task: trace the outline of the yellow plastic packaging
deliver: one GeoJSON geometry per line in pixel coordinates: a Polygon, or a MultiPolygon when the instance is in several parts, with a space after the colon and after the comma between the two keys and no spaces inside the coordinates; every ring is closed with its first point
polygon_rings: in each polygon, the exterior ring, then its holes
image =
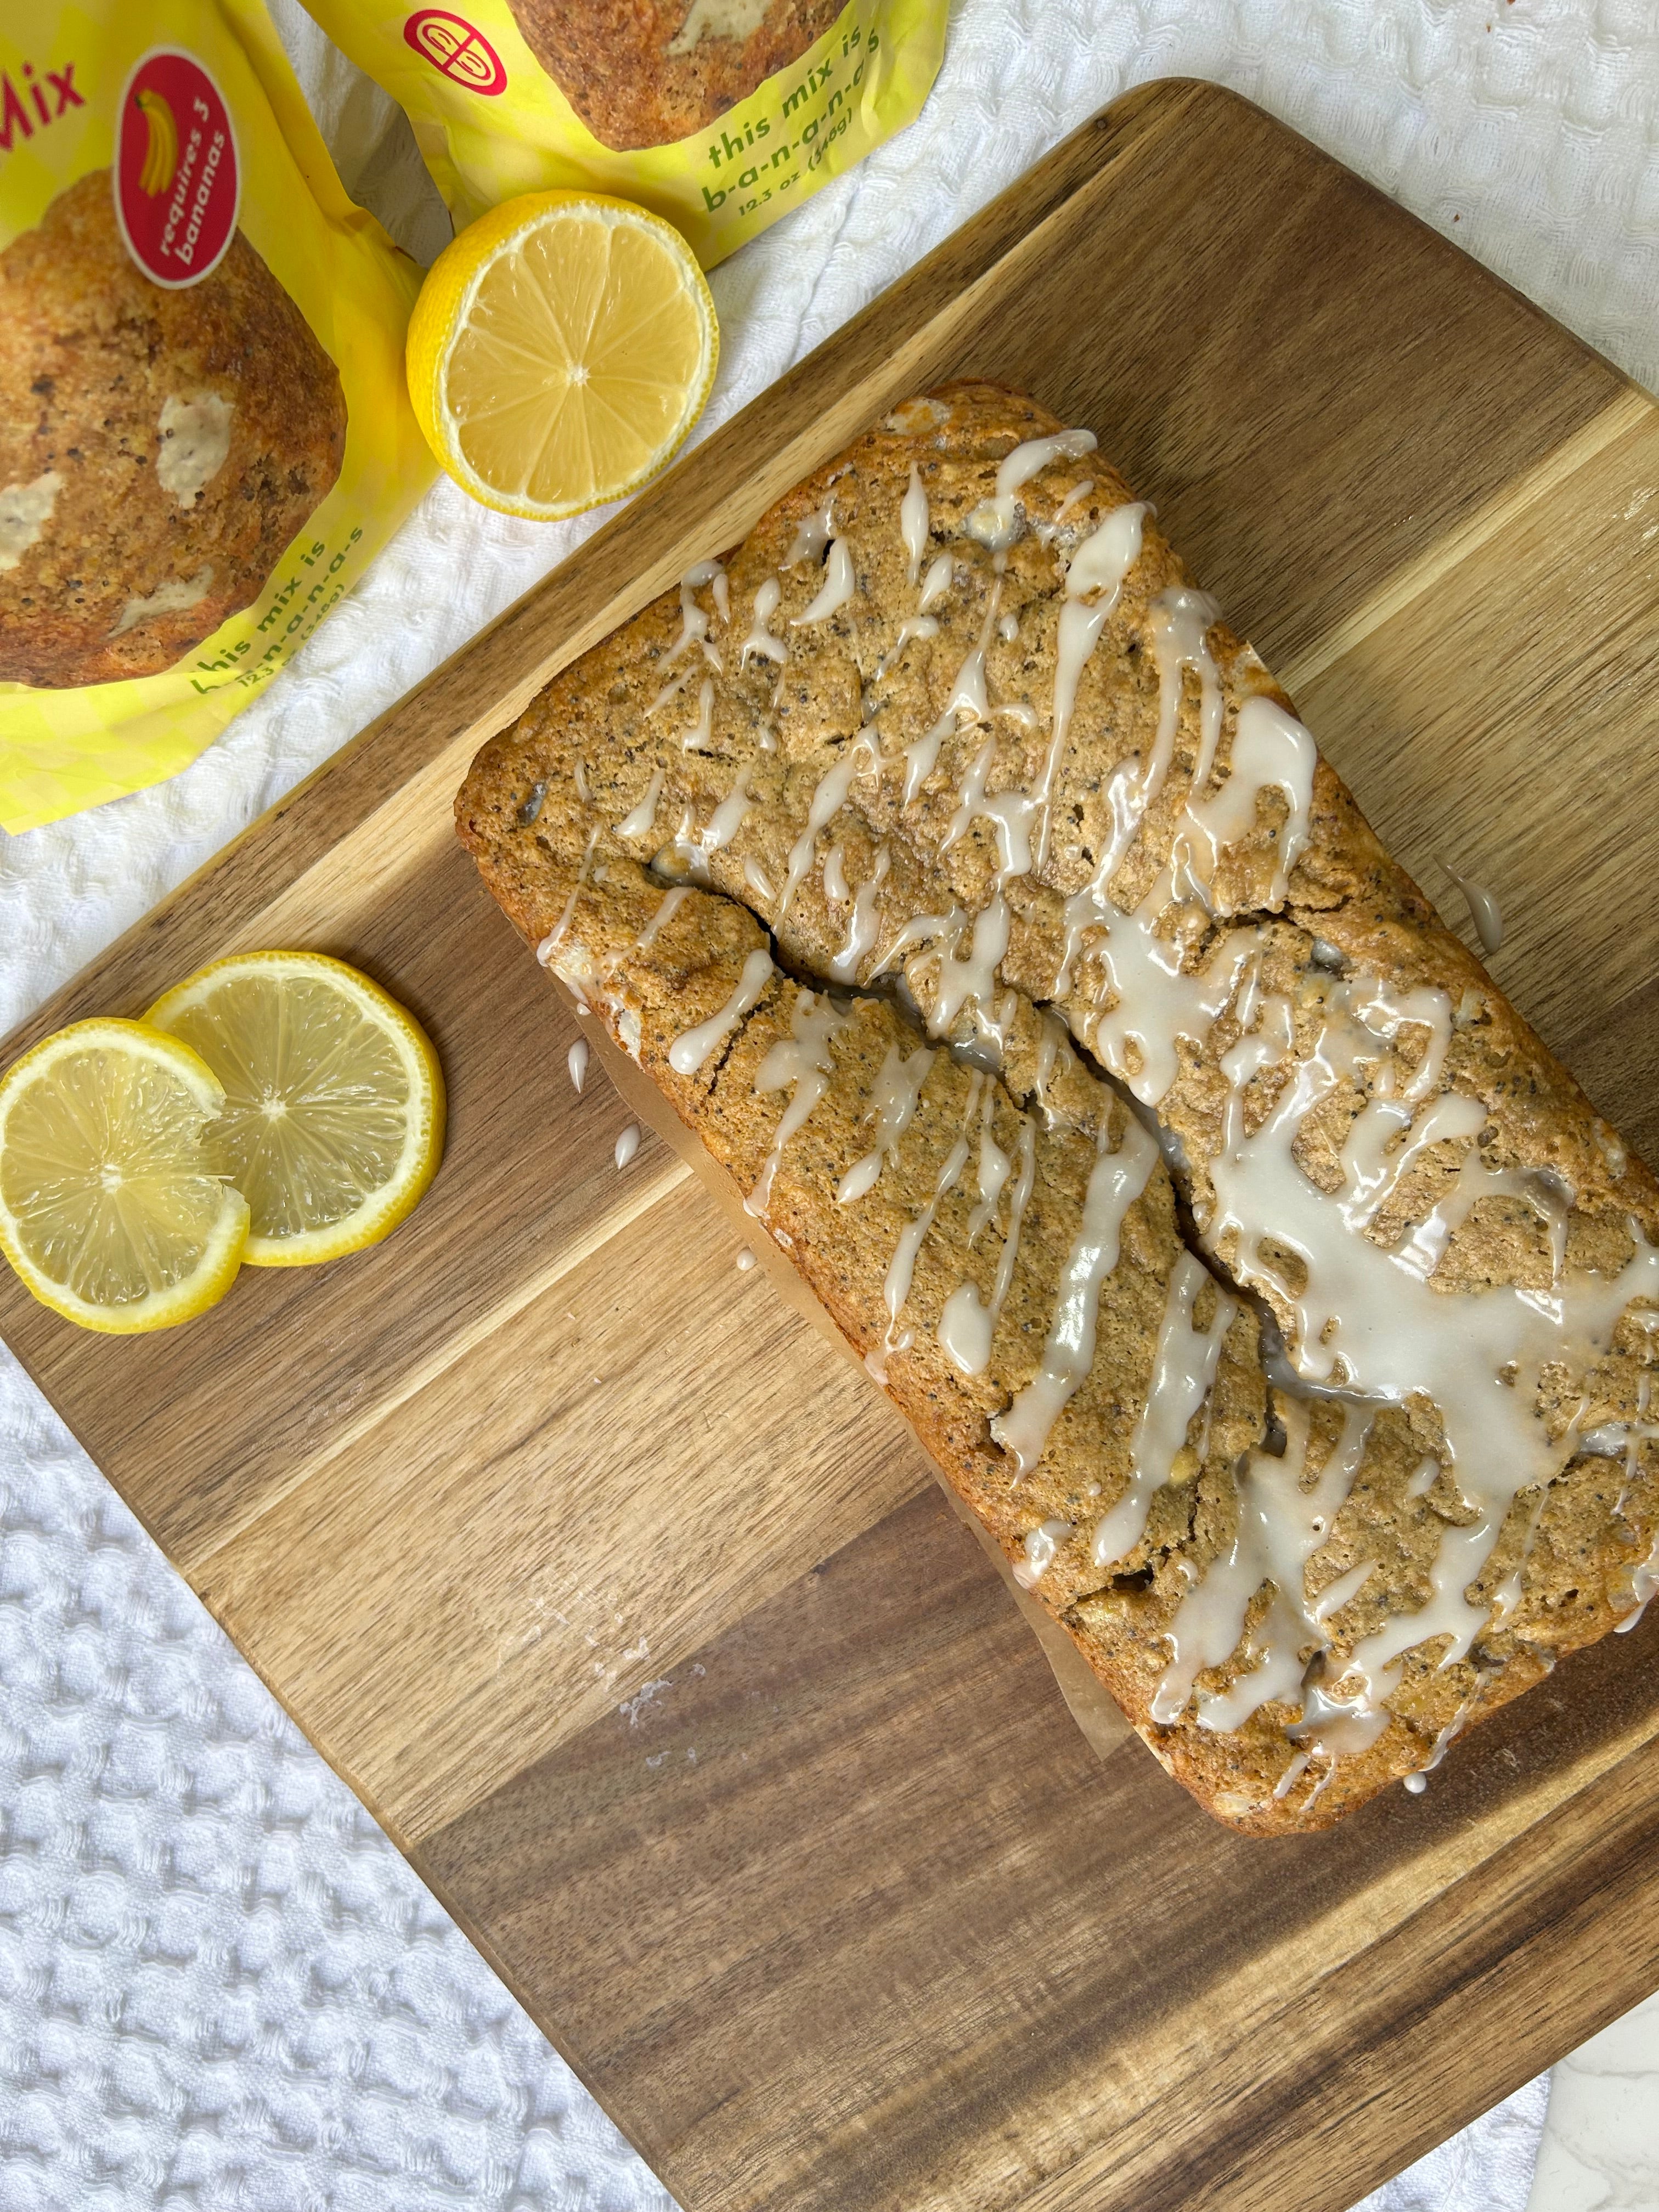
{"type": "Polygon", "coordinates": [[[635,201],[672,222],[709,268],[914,118],[932,85],[944,52],[947,0],[461,0],[460,10],[380,0],[304,0],[333,40],[407,111],[423,155],[459,226],[521,192],[558,188],[599,191],[635,201]]]}
{"type": "Polygon", "coordinates": [[[170,776],[192,760],[308,636],[433,479],[433,463],[406,398],[404,334],[422,273],[343,192],[260,0],[36,0],[0,24],[0,825],[18,832],[170,776]]]}

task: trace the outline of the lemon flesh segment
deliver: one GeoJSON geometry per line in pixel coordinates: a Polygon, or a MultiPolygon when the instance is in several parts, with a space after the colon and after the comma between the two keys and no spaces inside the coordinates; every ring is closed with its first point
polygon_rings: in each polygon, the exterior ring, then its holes
{"type": "Polygon", "coordinates": [[[276,952],[236,956],[214,964],[165,994],[146,1018],[191,1047],[211,1068],[224,1091],[224,1106],[204,1139],[215,1165],[246,1198],[252,1216],[245,1257],[252,1265],[299,1265],[333,1259],[380,1240],[407,1215],[428,1186],[441,1156],[446,1104],[441,1073],[430,1042],[408,1012],[360,972],[324,955],[276,952]]]}
{"type": "Polygon", "coordinates": [[[212,1071],[186,1046],[136,1023],[111,1019],[87,1021],[55,1034],[23,1057],[0,1082],[0,1249],[34,1297],[82,1327],[112,1334],[136,1334],[173,1325],[202,1312],[222,1297],[241,1264],[248,1223],[247,1203],[219,1175],[205,1139],[225,1100],[212,1071]]]}
{"type": "Polygon", "coordinates": [[[560,193],[526,196],[462,233],[432,269],[410,331],[410,392],[441,461],[476,496],[510,512],[552,520],[632,492],[665,465],[696,422],[712,382],[719,342],[712,298],[693,255],[672,227],[624,202],[560,193]]]}

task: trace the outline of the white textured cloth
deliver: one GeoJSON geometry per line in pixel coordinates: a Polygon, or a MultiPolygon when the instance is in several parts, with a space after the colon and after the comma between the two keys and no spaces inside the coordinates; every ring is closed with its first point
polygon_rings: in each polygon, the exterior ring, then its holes
{"type": "MultiPolygon", "coordinates": [[[[365,1815],[301,1740],[3,1352],[0,1359],[0,2212],[236,2212],[644,2211],[670,2201],[365,1815]]],[[[945,69],[918,123],[714,273],[725,348],[709,425],[740,406],[1108,99],[1149,76],[1195,73],[1230,82],[1394,193],[1650,385],[1659,379],[1659,0],[957,0],[945,69]]],[[[592,521],[543,528],[490,515],[441,483],[301,655],[200,762],[169,785],[0,845],[0,1032],[580,541],[592,521]]],[[[400,123],[283,0],[278,18],[353,185],[428,254],[442,236],[400,123]]],[[[1540,2080],[1368,2202],[1391,2212],[1523,2212],[1546,2100],[1540,2080]]]]}

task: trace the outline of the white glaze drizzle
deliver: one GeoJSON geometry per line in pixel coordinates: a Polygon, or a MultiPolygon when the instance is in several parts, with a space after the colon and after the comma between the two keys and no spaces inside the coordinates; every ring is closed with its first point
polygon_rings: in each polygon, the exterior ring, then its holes
{"type": "Polygon", "coordinates": [[[889,1316],[888,1327],[877,1358],[884,1380],[887,1358],[894,1350],[905,1348],[897,1334],[900,1318],[909,1297],[917,1259],[935,1218],[939,1204],[958,1180],[971,1154],[966,1132],[978,1109],[981,1089],[988,1079],[977,1072],[971,1079],[963,1128],[946,1158],[928,1200],[901,1232],[884,1284],[884,1296],[889,1316]]]}
{"type": "Polygon", "coordinates": [[[715,691],[711,679],[706,679],[701,684],[698,697],[698,713],[696,720],[681,737],[682,750],[708,751],[713,745],[712,720],[715,691]]]}
{"type": "Polygon", "coordinates": [[[689,799],[684,804],[673,836],[661,845],[653,859],[653,866],[667,872],[671,864],[700,886],[707,886],[710,881],[706,856],[693,835],[695,810],[689,799]]]}
{"type": "Polygon", "coordinates": [[[1024,1589],[1034,1589],[1065,1542],[1074,1534],[1073,1524],[1055,1516],[1028,1532],[1023,1540],[1022,1555],[1012,1563],[1013,1577],[1024,1589]]]}
{"type": "Polygon", "coordinates": [[[1193,1417],[1206,1401],[1213,1383],[1226,1331],[1237,1310],[1235,1302],[1219,1294],[1208,1330],[1198,1330],[1192,1317],[1195,1298],[1210,1278],[1200,1261],[1184,1249],[1176,1255],[1170,1273],[1146,1397],[1132,1444],[1130,1480],[1122,1498],[1100,1520],[1092,1536],[1091,1552],[1096,1565],[1104,1567],[1129,1556],[1143,1537],[1154,1493],[1170,1480],[1193,1417]]]}
{"type": "Polygon", "coordinates": [[[927,493],[921,483],[917,465],[912,462],[908,486],[901,503],[901,533],[908,557],[908,580],[912,588],[916,586],[929,538],[930,510],[927,493]]]}
{"type": "Polygon", "coordinates": [[[690,894],[689,887],[682,885],[669,890],[636,940],[636,950],[647,950],[655,940],[660,931],[671,920],[680,906],[690,894]]]}
{"type": "Polygon", "coordinates": [[[1500,951],[1504,941],[1504,926],[1498,902],[1491,891],[1443,860],[1440,865],[1466,901],[1475,932],[1485,952],[1490,957],[1500,951]]]}
{"type": "Polygon", "coordinates": [[[744,1018],[758,1003],[774,973],[769,951],[763,947],[750,951],[737,985],[723,1006],[705,1021],[676,1036],[668,1049],[669,1064],[676,1073],[687,1077],[698,1071],[716,1052],[744,1018]]]}
{"type": "Polygon", "coordinates": [[[884,672],[885,667],[902,649],[905,645],[913,640],[927,641],[938,637],[939,627],[937,618],[928,615],[917,615],[907,617],[901,623],[892,647],[878,665],[878,674],[884,672]]]}
{"type": "Polygon", "coordinates": [[[1130,501],[1112,509],[1073,555],[1066,572],[1066,596],[1082,599],[1103,592],[1115,602],[1124,581],[1142,550],[1145,517],[1150,510],[1146,503],[1130,501]]]}
{"type": "Polygon", "coordinates": [[[744,765],[730,792],[715,809],[698,841],[703,853],[715,852],[731,842],[754,802],[748,793],[753,765],[744,765]]]}
{"type": "Polygon", "coordinates": [[[1275,702],[1263,695],[1252,695],[1242,702],[1237,714],[1229,778],[1212,799],[1200,799],[1203,781],[1195,774],[1172,856],[1176,878],[1192,896],[1206,896],[1220,849],[1247,834],[1255,824],[1258,793],[1276,786],[1286,798],[1290,814],[1278,834],[1278,857],[1268,902],[1277,905],[1287,894],[1289,875],[1305,845],[1311,824],[1312,786],[1317,756],[1312,735],[1275,702]]]}
{"type": "Polygon", "coordinates": [[[788,1087],[792,1094],[754,1188],[744,1202],[750,1216],[762,1216],[768,1203],[775,1175],[785,1148],[828,1090],[835,1069],[830,1047],[843,1021],[827,996],[800,990],[791,1011],[791,1036],[771,1046],[756,1074],[755,1091],[763,1095],[788,1087]]]}
{"type": "Polygon", "coordinates": [[[890,873],[890,860],[888,847],[884,844],[877,851],[871,876],[857,888],[844,944],[828,963],[830,973],[840,981],[855,981],[861,961],[874,950],[880,933],[878,904],[881,885],[890,873]]]}
{"type": "Polygon", "coordinates": [[[1002,586],[1000,577],[994,580],[977,641],[960,665],[941,714],[924,736],[902,749],[906,767],[902,803],[911,805],[935,765],[944,738],[959,726],[965,727],[988,719],[989,709],[985,672],[985,656],[996,618],[1002,586]]]}
{"type": "Polygon", "coordinates": [[[637,1124],[630,1123],[625,1126],[616,1139],[614,1149],[615,1166],[619,1171],[626,1168],[635,1156],[641,1139],[641,1131],[637,1124]]]}
{"type": "Polygon", "coordinates": [[[1306,1752],[1299,1751],[1295,1753],[1275,1784],[1272,1795],[1276,1802],[1286,1797],[1297,1782],[1310,1765],[1310,1754],[1306,1752]]]}
{"type": "Polygon", "coordinates": [[[643,796],[632,810],[615,825],[617,834],[624,837],[643,837],[649,835],[653,829],[665,775],[665,769],[659,765],[653,772],[643,796]]]}
{"type": "Polygon", "coordinates": [[[791,850],[787,872],[779,903],[777,918],[781,921],[787,913],[795,894],[811,866],[818,833],[845,803],[863,756],[878,765],[880,757],[873,732],[866,729],[852,742],[844,756],[817,783],[810,805],[807,823],[791,850]]]}
{"type": "Polygon", "coordinates": [[[946,553],[936,557],[929,566],[921,584],[918,599],[917,612],[924,616],[946,595],[951,587],[954,573],[952,558],[946,553]]]}
{"type": "MultiPolygon", "coordinates": [[[[1623,1520],[1630,1487],[1639,1479],[1639,1443],[1659,1437],[1659,1425],[1650,1419],[1652,1370],[1645,1370],[1638,1377],[1636,1417],[1632,1419],[1611,1422],[1582,1436],[1584,1449],[1603,1450],[1610,1456],[1624,1455],[1626,1483],[1615,1508],[1615,1519],[1623,1520]]],[[[1653,1595],[1659,1592],[1659,1533],[1657,1529],[1648,1556],[1632,1570],[1632,1609],[1615,1625],[1620,1633],[1636,1628],[1653,1595]]],[[[1638,1316],[1651,1339],[1659,1328],[1659,1314],[1649,1310],[1638,1316]]],[[[1540,1515],[1535,1509],[1528,1541],[1528,1547],[1540,1515]]]]}
{"type": "Polygon", "coordinates": [[[576,878],[558,921],[537,946],[537,958],[544,967],[550,964],[569,927],[580,892],[586,884],[599,832],[597,825],[589,833],[576,878]]]}
{"type": "Polygon", "coordinates": [[[832,542],[825,568],[824,579],[816,596],[800,615],[792,618],[791,627],[812,625],[828,619],[853,599],[857,587],[854,567],[849,545],[845,538],[837,538],[832,542]]]}
{"type": "Polygon", "coordinates": [[[986,1224],[992,1218],[1012,1170],[1012,1159],[996,1142],[992,1132],[996,1093],[988,1089],[982,1106],[978,1165],[979,1200],[970,1216],[968,1229],[968,1242],[970,1249],[986,1224]]]}
{"type": "Polygon", "coordinates": [[[647,719],[653,717],[665,706],[679,695],[696,670],[695,662],[662,686],[645,711],[647,719]]]}
{"type": "Polygon", "coordinates": [[[1095,478],[1084,477],[1070,489],[1055,510],[1053,521],[1057,525],[1063,522],[1073,507],[1086,498],[1095,489],[1095,478]]]}
{"type": "MultiPolygon", "coordinates": [[[[1120,763],[1110,781],[1114,831],[1087,893],[1098,905],[1162,788],[1172,761],[1182,693],[1182,671],[1194,667],[1200,677],[1200,765],[1206,781],[1221,729],[1223,702],[1218,674],[1207,647],[1207,631],[1216,617],[1215,603],[1207,595],[1185,587],[1176,587],[1159,594],[1150,605],[1149,617],[1153,653],[1159,679],[1159,714],[1151,752],[1137,772],[1131,763],[1120,763]]],[[[1249,793],[1250,819],[1254,820],[1254,790],[1249,793]]],[[[1203,782],[1194,778],[1193,791],[1201,790],[1203,782]]]]}
{"type": "Polygon", "coordinates": [[[823,509],[804,519],[798,526],[783,564],[787,568],[808,559],[819,559],[834,533],[833,495],[833,490],[827,495],[823,509]]]}
{"type": "Polygon", "coordinates": [[[1145,805],[1155,799],[1169,771],[1183,690],[1182,672],[1193,669],[1200,681],[1199,748],[1189,786],[1194,799],[1206,790],[1219,743],[1224,708],[1218,672],[1208,646],[1208,632],[1218,617],[1218,605],[1208,594],[1187,587],[1173,587],[1156,596],[1150,608],[1153,654],[1159,678],[1159,721],[1146,780],[1145,805]]]}
{"type": "Polygon", "coordinates": [[[781,603],[781,583],[775,574],[764,580],[754,594],[752,625],[741,649],[739,667],[745,670],[752,654],[781,665],[787,659],[787,642],[773,633],[768,626],[781,603]]]}
{"type": "Polygon", "coordinates": [[[1145,503],[1131,502],[1113,510],[1079,549],[1067,569],[1065,599],[1059,617],[1050,742],[1033,796],[1040,814],[1035,860],[1040,868],[1047,859],[1054,785],[1072,723],[1080,676],[1105,623],[1119,603],[1124,581],[1141,552],[1145,503]]]}
{"type": "Polygon", "coordinates": [[[827,900],[837,904],[843,903],[853,896],[844,872],[842,847],[838,843],[830,847],[823,856],[822,872],[823,890],[827,900]]]}
{"type": "Polygon", "coordinates": [[[1186,1711],[1198,1673],[1224,1664],[1238,1648],[1249,1605],[1265,1582],[1274,1587],[1269,1610],[1250,1635],[1255,1663],[1225,1693],[1201,1692],[1197,1711],[1200,1724],[1212,1730],[1235,1729],[1270,1699],[1301,1705],[1307,1647],[1330,1649],[1329,1619],[1353,1597],[1376,1563],[1366,1559],[1311,1602],[1306,1594],[1306,1567],[1329,1540],[1335,1520],[1351,1492],[1370,1428],[1369,1409],[1345,1407],[1342,1427],[1312,1489],[1303,1488],[1311,1417],[1309,1402],[1292,1399],[1279,1401],[1286,1438],[1282,1457],[1256,1448],[1249,1454],[1238,1480],[1238,1521],[1233,1543],[1183,1600],[1166,1634],[1172,1653],[1152,1702],[1152,1718],[1170,1726],[1186,1711]]]}
{"type": "Polygon", "coordinates": [[[590,1048],[586,1038],[577,1037],[569,1047],[567,1060],[568,1069],[572,1085],[579,1096],[582,1091],[588,1064],[590,1048]]]}
{"type": "Polygon", "coordinates": [[[984,661],[999,611],[1002,586],[1001,577],[994,578],[978,641],[959,667],[944,710],[945,717],[955,716],[959,721],[983,721],[989,712],[984,661]]]}
{"type": "Polygon", "coordinates": [[[1059,459],[1079,459],[1096,449],[1095,434],[1085,428],[1072,428],[1018,444],[1000,463],[994,495],[969,514],[965,526],[971,536],[996,553],[1007,550],[1018,535],[1018,493],[1042,469],[1059,459]]]}
{"type": "Polygon", "coordinates": [[[954,716],[947,710],[923,736],[902,749],[906,769],[902,802],[907,806],[913,803],[936,763],[944,737],[954,727],[954,716]]]}
{"type": "Polygon", "coordinates": [[[743,872],[745,884],[762,901],[769,904],[775,894],[771,883],[758,862],[753,857],[744,859],[743,872]]]}
{"type": "Polygon", "coordinates": [[[1084,1039],[1090,1048],[1146,1104],[1157,1105],[1176,1078],[1180,1036],[1201,1041],[1233,997],[1253,947],[1247,933],[1232,933],[1213,950],[1205,968],[1195,975],[1182,971],[1178,945],[1158,933],[1157,922],[1170,901],[1170,875],[1166,870],[1138,908],[1127,915],[1095,892],[1099,878],[1067,904],[1066,950],[1053,996],[1062,997],[1085,929],[1104,927],[1104,943],[1097,949],[1106,991],[1114,996],[1109,1007],[1097,1000],[1084,1039]]]}
{"type": "MultiPolygon", "coordinates": [[[[1018,1169],[1010,1201],[1009,1223],[988,1303],[982,1303],[974,1284],[963,1281],[949,1294],[936,1331],[941,1346],[963,1374],[978,1375],[987,1368],[998,1322],[1011,1285],[1018,1258],[1024,1216],[1035,1183],[1036,1133],[1032,1121],[1022,1115],[1018,1146],[1018,1169]]],[[[989,1135],[989,1110],[982,1117],[979,1159],[979,1201],[969,1220],[969,1246],[994,1212],[1013,1164],[989,1135]]],[[[989,1093],[986,1103],[988,1109],[995,1094],[989,1093]]]]}
{"type": "Polygon", "coordinates": [[[869,973],[872,981],[896,967],[906,953],[917,945],[946,936],[955,937],[967,924],[969,918],[963,908],[953,907],[949,915],[915,916],[902,925],[879,956],[869,973]]]}
{"type": "MultiPolygon", "coordinates": [[[[987,906],[973,918],[967,957],[960,957],[953,945],[959,945],[966,918],[959,916],[952,949],[941,951],[936,1000],[927,1026],[934,1036],[948,1035],[963,1008],[979,1011],[994,997],[1000,963],[1008,949],[1011,917],[1006,900],[999,890],[987,906]]],[[[922,917],[920,921],[931,926],[937,917],[922,917]]]]}
{"type": "Polygon", "coordinates": [[[1659,1593],[1659,1534],[1656,1534],[1652,1547],[1646,1559],[1633,1569],[1632,1577],[1633,1608],[1616,1623],[1616,1632],[1626,1634],[1638,1626],[1654,1595],[1659,1593]]]}
{"type": "Polygon", "coordinates": [[[995,737],[987,738],[958,786],[957,805],[939,848],[945,852],[965,834],[974,819],[984,817],[995,826],[1000,852],[996,889],[1000,890],[1012,878],[1028,873],[1031,866],[1030,825],[1038,803],[1018,787],[988,796],[985,787],[997,755],[995,737]]]}
{"type": "Polygon", "coordinates": [[[683,574],[679,586],[682,626],[680,635],[665,658],[664,665],[672,665],[693,642],[700,647],[706,659],[717,671],[723,666],[718,652],[709,640],[709,616],[695,598],[696,592],[713,583],[717,608],[723,620],[728,612],[727,579],[720,562],[708,558],[695,563],[683,574]]]}
{"type": "Polygon", "coordinates": [[[874,1118],[875,1127],[872,1148],[842,1175],[835,1191],[837,1202],[848,1206],[866,1195],[875,1185],[885,1164],[896,1157],[898,1146],[915,1112],[921,1090],[936,1054],[925,1046],[906,1056],[901,1046],[890,1046],[872,1089],[866,1119],[874,1118]]]}
{"type": "Polygon", "coordinates": [[[1100,1285],[1117,1264],[1120,1231],[1124,1216],[1144,1188],[1158,1155],[1157,1143],[1137,1120],[1129,1119],[1116,1152],[1099,1152],[1092,1167],[1076,1236],[1060,1279],[1054,1313],[1038,1372],[1005,1412],[991,1419],[993,1437],[1013,1457],[1019,1478],[1028,1474],[1039,1461],[1056,1419],[1085,1381],[1093,1363],[1100,1285]]]}

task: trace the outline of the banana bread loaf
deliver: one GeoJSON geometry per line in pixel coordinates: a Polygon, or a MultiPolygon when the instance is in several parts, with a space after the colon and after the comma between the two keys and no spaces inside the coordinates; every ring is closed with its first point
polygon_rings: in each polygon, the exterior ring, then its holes
{"type": "Polygon", "coordinates": [[[1647,1418],[1659,1316],[1659,1190],[1376,841],[1259,658],[1230,632],[1091,438],[1000,386],[963,383],[911,401],[571,669],[481,753],[457,802],[459,830],[505,909],[696,1127],[1159,1758],[1220,1819],[1262,1834],[1328,1825],[1397,1777],[1415,1782],[1464,1728],[1542,1677],[1559,1655],[1632,1620],[1659,1579],[1659,1425],[1647,1418]]]}

